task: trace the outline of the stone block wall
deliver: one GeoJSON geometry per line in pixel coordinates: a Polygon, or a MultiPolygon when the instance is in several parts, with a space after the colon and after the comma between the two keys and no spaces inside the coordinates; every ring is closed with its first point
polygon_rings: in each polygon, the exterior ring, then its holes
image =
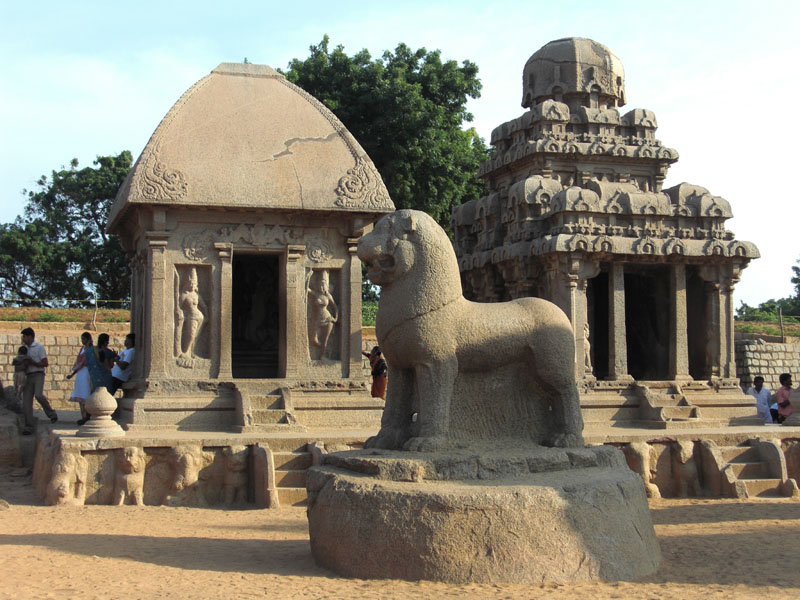
{"type": "Polygon", "coordinates": [[[736,369],[742,388],[746,391],[752,384],[754,378],[760,374],[764,378],[766,387],[775,392],[780,386],[779,379],[780,373],[789,372],[795,380],[800,379],[800,344],[794,343],[772,343],[755,340],[737,340],[735,346],[736,369]]]}
{"type": "MultiPolygon", "coordinates": [[[[55,409],[76,409],[76,405],[68,401],[74,386],[74,381],[65,378],[70,371],[80,349],[80,334],[91,329],[82,327],[80,323],[2,322],[0,326],[0,379],[6,399],[12,399],[14,393],[13,384],[14,368],[11,362],[22,342],[20,331],[26,327],[32,327],[36,333],[36,340],[44,346],[47,353],[49,364],[45,377],[45,393],[55,409]]],[[[124,338],[130,330],[128,323],[101,323],[96,331],[91,331],[95,340],[100,333],[108,333],[110,337],[109,347],[119,352],[124,348],[124,338]]],[[[34,401],[34,407],[38,409],[38,404],[34,401]]]]}

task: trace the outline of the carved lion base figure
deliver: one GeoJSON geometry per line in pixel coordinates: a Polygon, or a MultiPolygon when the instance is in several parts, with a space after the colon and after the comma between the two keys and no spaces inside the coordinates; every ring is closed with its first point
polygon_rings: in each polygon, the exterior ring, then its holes
{"type": "Polygon", "coordinates": [[[113,504],[118,505],[123,505],[127,503],[138,505],[144,505],[143,496],[144,478],[146,459],[143,449],[136,447],[119,448],[116,452],[116,468],[113,504]]]}
{"type": "Polygon", "coordinates": [[[430,216],[420,211],[401,210],[383,217],[371,232],[359,240],[358,257],[367,265],[370,281],[382,287],[376,323],[376,336],[389,366],[388,393],[379,433],[366,442],[365,447],[427,451],[461,445],[477,439],[515,439],[550,446],[573,447],[583,445],[582,433],[583,425],[575,376],[575,345],[573,329],[565,314],[552,303],[535,297],[490,304],[470,302],[463,297],[457,260],[448,236],[430,216]]]}

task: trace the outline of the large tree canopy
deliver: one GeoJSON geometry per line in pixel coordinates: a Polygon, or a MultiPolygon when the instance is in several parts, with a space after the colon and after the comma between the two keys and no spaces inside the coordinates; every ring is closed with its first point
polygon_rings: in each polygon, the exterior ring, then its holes
{"type": "Polygon", "coordinates": [[[23,215],[13,223],[0,225],[0,291],[4,297],[23,301],[32,299],[53,300],[78,300],[91,298],[95,292],[100,299],[128,299],[130,291],[130,276],[126,258],[116,236],[108,236],[104,230],[111,205],[132,164],[130,151],[124,151],[117,156],[99,156],[94,162],[96,168],[89,167],[78,169],[78,160],[72,159],[69,169],[54,170],[50,179],[43,175],[38,182],[39,191],[26,191],[27,203],[23,215]]]}
{"type": "Polygon", "coordinates": [[[401,42],[393,52],[386,51],[380,59],[373,60],[366,49],[349,58],[341,45],[329,51],[329,39],[326,35],[318,45],[310,47],[311,55],[305,60],[294,59],[289,63],[286,77],[321,101],[338,117],[364,148],[380,173],[397,208],[415,208],[429,213],[448,230],[451,207],[480,196],[484,188],[476,176],[480,163],[488,157],[484,142],[473,129],[463,130],[462,125],[473,117],[466,109],[467,99],[479,97],[481,85],[477,77],[478,67],[466,59],[461,66],[454,60],[442,62],[439,50],[428,52],[424,47],[414,51],[401,42]]]}

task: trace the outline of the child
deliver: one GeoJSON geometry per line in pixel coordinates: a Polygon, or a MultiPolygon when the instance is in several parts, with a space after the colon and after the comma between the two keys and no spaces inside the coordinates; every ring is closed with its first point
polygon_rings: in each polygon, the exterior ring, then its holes
{"type": "Polygon", "coordinates": [[[11,360],[15,370],[14,377],[15,400],[16,404],[13,410],[19,412],[22,406],[23,391],[26,383],[27,355],[27,347],[23,345],[19,347],[17,355],[11,360]]]}

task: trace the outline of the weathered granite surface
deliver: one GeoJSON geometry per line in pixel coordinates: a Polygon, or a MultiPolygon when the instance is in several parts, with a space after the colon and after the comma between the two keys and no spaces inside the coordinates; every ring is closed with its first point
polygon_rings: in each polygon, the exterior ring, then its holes
{"type": "Polygon", "coordinates": [[[323,455],[321,466],[309,471],[309,524],[312,552],[317,563],[348,577],[373,578],[427,579],[450,582],[533,583],[546,581],[633,580],[655,571],[661,558],[640,479],[626,467],[621,451],[607,447],[556,449],[538,447],[501,449],[486,448],[431,454],[372,450],[323,455]]]}

